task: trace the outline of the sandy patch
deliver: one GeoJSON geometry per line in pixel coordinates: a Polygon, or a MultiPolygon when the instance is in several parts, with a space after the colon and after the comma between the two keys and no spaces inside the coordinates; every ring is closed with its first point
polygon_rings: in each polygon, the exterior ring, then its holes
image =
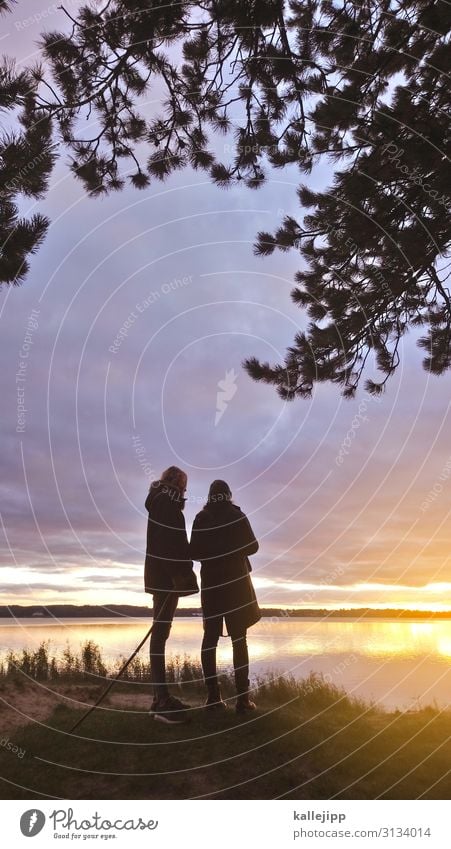
{"type": "Polygon", "coordinates": [[[33,722],[46,723],[58,705],[64,705],[75,708],[88,707],[94,699],[94,694],[98,693],[97,687],[66,685],[55,685],[55,684],[30,681],[25,685],[19,685],[10,682],[1,686],[0,693],[0,727],[3,733],[33,722]]]}

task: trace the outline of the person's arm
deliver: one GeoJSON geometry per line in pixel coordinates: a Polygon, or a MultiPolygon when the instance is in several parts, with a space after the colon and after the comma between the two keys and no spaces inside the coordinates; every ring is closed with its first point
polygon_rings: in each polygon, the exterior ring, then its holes
{"type": "Polygon", "coordinates": [[[159,494],[153,501],[151,507],[150,517],[159,557],[162,561],[177,563],[182,566],[192,566],[192,561],[190,557],[184,514],[177,504],[159,494]]]}
{"type": "Polygon", "coordinates": [[[237,524],[240,553],[248,557],[258,552],[259,548],[259,545],[251,526],[247,517],[243,514],[242,519],[237,524]]]}
{"type": "Polygon", "coordinates": [[[169,547],[171,552],[172,558],[182,566],[186,565],[192,568],[192,562],[186,528],[185,518],[181,509],[174,503],[171,507],[168,519],[168,531],[169,547]]]}
{"type": "Polygon", "coordinates": [[[199,521],[197,516],[196,516],[193,523],[191,537],[189,545],[190,556],[193,560],[200,561],[204,558],[203,545],[203,541],[205,537],[205,532],[199,526],[199,521]]]}

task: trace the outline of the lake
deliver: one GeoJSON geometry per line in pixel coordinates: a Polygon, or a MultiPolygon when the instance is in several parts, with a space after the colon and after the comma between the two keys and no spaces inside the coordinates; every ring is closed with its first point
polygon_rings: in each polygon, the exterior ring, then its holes
{"type": "MultiPolygon", "coordinates": [[[[312,671],[324,674],[330,682],[345,688],[348,693],[374,701],[389,708],[413,708],[434,703],[441,707],[451,706],[451,621],[397,620],[382,619],[376,620],[298,619],[287,621],[283,619],[264,618],[249,631],[251,672],[262,674],[266,672],[289,673],[298,678],[306,677],[312,671]]],[[[58,620],[34,619],[0,620],[0,655],[4,656],[8,649],[36,648],[42,640],[50,640],[50,653],[59,653],[69,643],[76,651],[86,639],[91,639],[99,645],[105,659],[114,660],[121,656],[127,657],[141,640],[150,624],[148,619],[70,619],[58,620]]],[[[168,645],[168,654],[199,656],[202,625],[201,617],[180,617],[175,619],[168,645]]],[[[229,638],[220,639],[218,658],[221,666],[225,668],[231,664],[231,643],[229,638]]],[[[147,643],[142,652],[144,656],[148,650],[147,643]]]]}

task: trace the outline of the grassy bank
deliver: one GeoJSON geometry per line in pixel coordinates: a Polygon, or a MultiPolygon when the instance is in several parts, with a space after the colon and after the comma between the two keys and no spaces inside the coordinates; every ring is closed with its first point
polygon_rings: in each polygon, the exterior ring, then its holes
{"type": "MultiPolygon", "coordinates": [[[[254,682],[258,713],[247,720],[238,719],[232,709],[223,717],[208,716],[200,707],[204,695],[199,665],[186,658],[174,660],[170,668],[173,690],[193,705],[192,721],[188,726],[169,727],[150,720],[148,713],[151,697],[146,668],[135,667],[129,680],[115,686],[106,702],[90,716],[73,737],[66,732],[96,698],[105,684],[106,665],[93,645],[72,662],[72,670],[61,661],[30,663],[35,675],[28,675],[17,661],[4,669],[1,683],[0,798],[138,798],[258,798],[326,799],[337,798],[449,798],[451,787],[451,712],[431,708],[409,713],[387,712],[354,699],[314,674],[302,681],[268,677],[254,682]]],[[[223,693],[233,706],[233,681],[229,675],[222,676],[223,693]]]]}

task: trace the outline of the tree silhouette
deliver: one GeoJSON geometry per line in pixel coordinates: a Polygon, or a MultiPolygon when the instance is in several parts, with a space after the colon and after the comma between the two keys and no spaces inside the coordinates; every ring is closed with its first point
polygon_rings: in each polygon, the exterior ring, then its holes
{"type": "MultiPolygon", "coordinates": [[[[43,215],[36,213],[28,219],[20,216],[17,201],[19,195],[35,198],[42,197],[55,159],[52,140],[51,117],[44,114],[36,115],[37,82],[28,70],[17,72],[13,61],[3,57],[0,63],[0,111],[8,117],[11,129],[3,127],[0,136],[0,283],[17,284],[23,280],[29,269],[28,256],[36,251],[44,238],[49,222],[43,215]]],[[[0,13],[10,11],[11,4],[0,0],[0,13]]]]}
{"type": "Polygon", "coordinates": [[[381,380],[365,382],[368,391],[379,394],[399,363],[399,342],[410,327],[425,327],[419,343],[425,350],[424,367],[439,375],[451,366],[451,306],[445,259],[449,237],[446,187],[449,183],[449,44],[450,7],[444,0],[363,0],[355,4],[344,0],[272,0],[148,3],[135,0],[106,0],[103,8],[84,6],[70,21],[70,31],[45,33],[42,52],[52,73],[51,82],[40,69],[33,73],[40,92],[37,113],[55,121],[72,155],[72,169],[92,195],[122,188],[128,180],[140,189],[186,165],[207,171],[218,186],[226,187],[241,179],[250,188],[259,188],[272,170],[294,165],[306,176],[320,163],[330,162],[336,171],[327,191],[314,192],[308,184],[299,186],[302,220],[286,216],[274,233],[258,233],[256,252],[264,257],[277,249],[298,251],[303,263],[292,296],[309,318],[306,330],[298,333],[282,364],[274,365],[251,359],[244,364],[252,378],[274,384],[282,398],[309,395],[316,381],[339,383],[345,396],[353,396],[368,361],[377,365],[381,380]],[[232,158],[217,156],[211,141],[219,132],[233,138],[232,158]],[[95,131],[86,138],[86,116],[95,131]]]}

